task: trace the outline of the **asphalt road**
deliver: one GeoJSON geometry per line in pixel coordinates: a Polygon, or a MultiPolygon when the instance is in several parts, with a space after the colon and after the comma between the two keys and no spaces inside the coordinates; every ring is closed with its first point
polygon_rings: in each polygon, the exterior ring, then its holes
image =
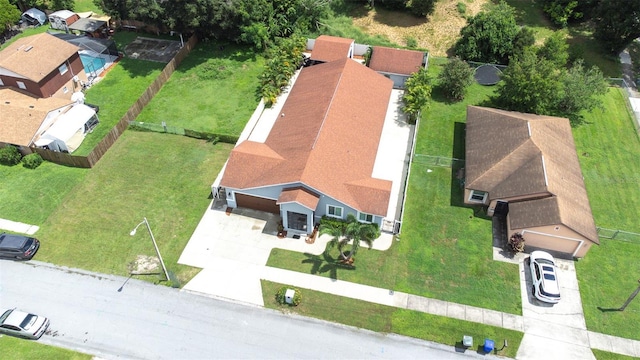
{"type": "Polygon", "coordinates": [[[222,301],[132,279],[125,283],[126,278],[56,267],[40,262],[21,263],[0,260],[0,307],[15,307],[51,318],[50,330],[39,341],[48,344],[72,349],[108,359],[239,359],[243,358],[262,359],[276,358],[284,359],[326,358],[407,359],[412,358],[455,359],[478,355],[474,353],[458,354],[451,347],[394,335],[384,335],[298,316],[286,315],[276,311],[222,301]]]}

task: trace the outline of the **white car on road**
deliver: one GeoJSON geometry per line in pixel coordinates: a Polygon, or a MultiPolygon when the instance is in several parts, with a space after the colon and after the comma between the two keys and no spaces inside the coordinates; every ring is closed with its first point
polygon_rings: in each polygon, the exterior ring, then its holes
{"type": "Polygon", "coordinates": [[[37,340],[45,333],[50,323],[49,319],[45,317],[12,309],[6,309],[1,312],[0,319],[0,333],[20,337],[37,340]]]}
{"type": "Polygon", "coordinates": [[[540,301],[554,304],[559,302],[561,298],[560,294],[555,262],[554,258],[549,253],[542,251],[533,251],[531,254],[529,259],[532,278],[533,283],[532,290],[533,295],[540,301]]]}

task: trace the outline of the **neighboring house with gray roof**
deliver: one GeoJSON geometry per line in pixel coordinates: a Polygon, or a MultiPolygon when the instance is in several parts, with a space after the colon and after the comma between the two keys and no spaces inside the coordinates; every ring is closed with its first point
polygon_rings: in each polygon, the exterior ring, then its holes
{"type": "Polygon", "coordinates": [[[78,52],[79,48],[56,37],[46,33],[42,33],[17,40],[0,51],[0,87],[12,87],[24,90],[38,97],[57,97],[70,99],[73,92],[81,90],[81,82],[88,80],[78,52]]]}
{"type": "Polygon", "coordinates": [[[600,244],[574,143],[569,119],[521,113],[474,106],[468,106],[467,110],[466,139],[465,180],[464,202],[468,204],[488,206],[488,216],[501,215],[506,216],[508,237],[515,233],[521,233],[524,237],[526,246],[545,249],[570,254],[575,257],[584,257],[593,244],[600,244]]]}
{"type": "Polygon", "coordinates": [[[245,207],[280,214],[285,229],[294,234],[308,234],[323,215],[344,219],[350,212],[362,221],[381,224],[387,212],[391,194],[392,181],[371,177],[392,89],[392,81],[344,55],[341,59],[302,68],[265,142],[247,140],[240,143],[231,152],[219,185],[224,188],[228,208],[245,207]]]}
{"type": "Polygon", "coordinates": [[[368,66],[372,69],[391,79],[394,83],[394,88],[400,89],[404,89],[406,80],[413,74],[426,67],[427,58],[427,54],[423,52],[412,50],[399,49],[377,46],[371,48],[371,54],[368,66]]]}

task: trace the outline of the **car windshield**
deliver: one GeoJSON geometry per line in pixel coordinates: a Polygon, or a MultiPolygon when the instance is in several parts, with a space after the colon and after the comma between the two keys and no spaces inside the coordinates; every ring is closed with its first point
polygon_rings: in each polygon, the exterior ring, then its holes
{"type": "Polygon", "coordinates": [[[4,323],[4,322],[8,317],[11,314],[12,310],[6,310],[0,317],[0,324],[4,323]]]}
{"type": "Polygon", "coordinates": [[[555,264],[551,261],[547,259],[541,258],[537,258],[536,261],[541,264],[552,265],[554,265],[555,264]]]}
{"type": "Polygon", "coordinates": [[[28,330],[35,322],[37,318],[37,316],[32,314],[28,314],[22,322],[21,321],[20,327],[26,330],[28,330]]]}
{"type": "Polygon", "coordinates": [[[551,266],[542,266],[542,267],[544,271],[553,272],[554,270],[555,269],[551,266]]]}

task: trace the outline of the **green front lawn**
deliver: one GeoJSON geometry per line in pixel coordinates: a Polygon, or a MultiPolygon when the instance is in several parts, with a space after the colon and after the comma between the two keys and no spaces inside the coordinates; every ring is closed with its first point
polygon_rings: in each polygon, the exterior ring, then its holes
{"type": "Polygon", "coordinates": [[[210,143],[182,136],[132,131],[125,132],[109,151],[85,177],[63,200],[62,204],[48,218],[37,235],[42,242],[42,247],[37,256],[38,260],[66,266],[119,275],[128,275],[127,264],[135,259],[136,255],[143,254],[155,257],[154,247],[146,229],[140,228],[135,236],[131,237],[128,233],[146,216],[168,269],[183,282],[191,278],[198,270],[176,264],[178,259],[210,201],[210,185],[226,160],[231,149],[230,145],[220,143],[214,146],[210,143]]]}
{"type": "Polygon", "coordinates": [[[275,292],[284,285],[263,280],[262,285],[265,307],[287,312],[291,311],[302,315],[339,323],[383,333],[393,333],[453,346],[461,349],[461,342],[463,334],[473,336],[476,345],[471,349],[476,351],[483,338],[492,338],[500,348],[504,339],[508,339],[508,347],[499,352],[498,355],[514,358],[521,342],[524,333],[511,330],[409,310],[396,308],[333,295],[301,288],[302,300],[299,306],[293,307],[286,305],[281,305],[275,301],[275,292]]]}
{"type": "Polygon", "coordinates": [[[162,89],[135,120],[142,122],[159,123],[164,122],[170,126],[200,131],[213,132],[222,134],[239,135],[255,109],[259,101],[256,94],[259,82],[258,77],[263,69],[264,59],[249,47],[215,42],[200,42],[182,63],[162,89]]]}
{"type": "Polygon", "coordinates": [[[87,360],[92,359],[92,356],[74,351],[47,345],[34,341],[21,339],[8,336],[0,336],[0,353],[3,359],[22,360],[42,359],[53,360],[87,360]]]}
{"type": "Polygon", "coordinates": [[[2,181],[0,188],[0,218],[40,226],[53,211],[61,205],[67,193],[83,180],[89,170],[85,169],[61,166],[49,162],[45,162],[36,169],[25,169],[21,164],[12,167],[0,165],[0,177],[2,181]]]}

